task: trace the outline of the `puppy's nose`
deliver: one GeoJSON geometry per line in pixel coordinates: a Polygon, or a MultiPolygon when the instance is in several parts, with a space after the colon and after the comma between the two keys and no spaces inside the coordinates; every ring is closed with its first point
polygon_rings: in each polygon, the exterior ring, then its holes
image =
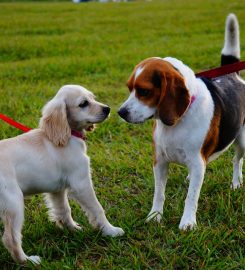
{"type": "Polygon", "coordinates": [[[104,107],[103,108],[103,112],[105,115],[109,115],[110,111],[110,107],[106,106],[104,107]]]}
{"type": "Polygon", "coordinates": [[[119,116],[124,119],[126,119],[128,114],[128,110],[127,109],[123,107],[124,108],[121,108],[118,112],[119,116]]]}

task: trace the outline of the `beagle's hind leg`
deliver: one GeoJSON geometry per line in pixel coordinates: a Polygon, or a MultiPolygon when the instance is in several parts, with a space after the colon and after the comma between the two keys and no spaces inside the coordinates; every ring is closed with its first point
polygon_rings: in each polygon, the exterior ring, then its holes
{"type": "Polygon", "coordinates": [[[245,151],[245,127],[243,127],[240,132],[238,136],[235,141],[235,155],[233,161],[233,177],[231,187],[234,189],[240,188],[243,182],[242,168],[243,166],[243,158],[245,151]]]}

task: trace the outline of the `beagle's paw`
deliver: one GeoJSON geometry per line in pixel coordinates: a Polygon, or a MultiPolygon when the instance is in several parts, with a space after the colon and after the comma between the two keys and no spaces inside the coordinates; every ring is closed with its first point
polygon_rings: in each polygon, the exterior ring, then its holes
{"type": "Polygon", "coordinates": [[[241,188],[243,184],[243,181],[239,180],[241,181],[237,180],[235,180],[237,181],[233,180],[231,185],[231,189],[234,190],[241,188]]]}
{"type": "Polygon", "coordinates": [[[159,223],[160,223],[160,222],[162,218],[162,213],[161,213],[158,211],[151,210],[147,217],[146,222],[155,221],[159,223]]]}
{"type": "Polygon", "coordinates": [[[193,217],[182,217],[181,220],[179,227],[179,229],[185,231],[192,230],[197,226],[196,221],[197,220],[193,217]]]}

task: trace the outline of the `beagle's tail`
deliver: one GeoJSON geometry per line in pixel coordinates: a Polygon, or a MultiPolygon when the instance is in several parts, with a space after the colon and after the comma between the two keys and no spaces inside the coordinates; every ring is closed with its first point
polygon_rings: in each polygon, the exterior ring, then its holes
{"type": "Polygon", "coordinates": [[[235,15],[231,13],[227,16],[225,30],[225,37],[224,46],[221,52],[221,65],[231,64],[240,61],[240,41],[239,24],[236,15],[235,15]]]}

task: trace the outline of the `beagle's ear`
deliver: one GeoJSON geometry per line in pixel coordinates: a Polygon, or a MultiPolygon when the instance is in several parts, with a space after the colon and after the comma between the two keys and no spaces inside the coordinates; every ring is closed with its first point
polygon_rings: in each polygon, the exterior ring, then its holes
{"type": "Polygon", "coordinates": [[[170,126],[175,125],[186,111],[190,103],[190,96],[188,91],[185,85],[184,80],[177,71],[172,73],[162,74],[161,88],[161,92],[160,101],[158,107],[158,113],[159,117],[164,124],[170,126]]]}
{"type": "Polygon", "coordinates": [[[129,90],[132,91],[133,89],[135,75],[134,72],[133,72],[128,80],[126,84],[129,90]]]}
{"type": "Polygon", "coordinates": [[[43,130],[45,134],[48,138],[54,145],[59,146],[65,146],[68,142],[68,141],[71,136],[71,131],[67,118],[66,105],[64,101],[60,100],[52,100],[46,104],[43,109],[42,113],[42,117],[39,124],[39,127],[43,130]]]}

